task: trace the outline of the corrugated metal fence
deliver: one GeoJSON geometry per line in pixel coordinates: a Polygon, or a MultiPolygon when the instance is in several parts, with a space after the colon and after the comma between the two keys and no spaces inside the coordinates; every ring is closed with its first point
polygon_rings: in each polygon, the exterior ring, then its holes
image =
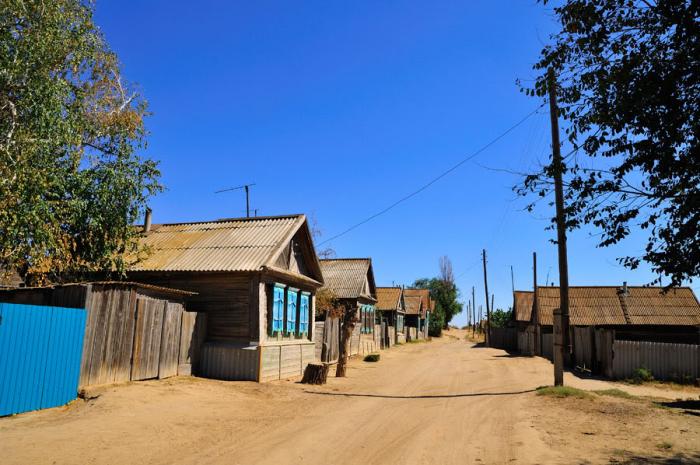
{"type": "Polygon", "coordinates": [[[82,309],[0,303],[0,416],[62,405],[76,398],[77,395],[86,318],[86,311],[82,309]]]}
{"type": "Polygon", "coordinates": [[[653,376],[658,379],[671,379],[680,381],[700,379],[699,365],[700,351],[700,345],[662,343],[619,340],[615,340],[613,346],[613,377],[618,379],[631,378],[634,370],[642,367],[650,370],[653,376]]]}

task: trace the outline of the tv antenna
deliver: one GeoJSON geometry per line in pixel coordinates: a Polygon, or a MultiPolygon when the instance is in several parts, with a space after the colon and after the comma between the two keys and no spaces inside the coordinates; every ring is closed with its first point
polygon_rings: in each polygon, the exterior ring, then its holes
{"type": "MultiPolygon", "coordinates": [[[[245,184],[240,186],[222,189],[214,192],[215,194],[227,192],[237,190],[244,189],[246,197],[246,217],[250,218],[250,205],[249,198],[250,194],[249,193],[250,187],[255,186],[255,182],[250,184],[245,184]]],[[[257,208],[256,211],[257,214],[257,208]]]]}

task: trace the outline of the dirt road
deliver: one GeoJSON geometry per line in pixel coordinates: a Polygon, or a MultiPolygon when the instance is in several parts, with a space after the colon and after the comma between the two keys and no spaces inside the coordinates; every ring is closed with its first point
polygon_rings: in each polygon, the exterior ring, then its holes
{"type": "Polygon", "coordinates": [[[700,449],[700,418],[671,410],[650,407],[647,402],[608,398],[589,400],[543,398],[534,394],[535,387],[551,383],[551,365],[542,359],[511,357],[499,350],[473,347],[462,339],[449,336],[429,343],[409,345],[382,352],[379,364],[352,361],[347,379],[331,379],[326,386],[311,387],[291,382],[265,384],[221,382],[194,378],[180,378],[159,382],[147,382],[109,388],[94,400],[77,402],[67,407],[0,419],[0,448],[3,464],[302,464],[484,464],[607,463],[611,460],[633,463],[667,463],[630,460],[659,460],[674,456],[690,457],[700,449]],[[661,442],[672,444],[664,450],[658,450],[661,442]]]}

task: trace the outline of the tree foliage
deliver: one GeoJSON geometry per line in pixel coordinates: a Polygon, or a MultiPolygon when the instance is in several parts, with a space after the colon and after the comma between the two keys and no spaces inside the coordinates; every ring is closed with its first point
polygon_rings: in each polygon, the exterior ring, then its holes
{"type": "Polygon", "coordinates": [[[491,317],[491,326],[498,328],[503,328],[507,326],[509,322],[513,320],[513,315],[512,310],[504,310],[499,308],[492,312],[491,317]]]}
{"type": "Polygon", "coordinates": [[[459,291],[453,280],[443,279],[447,276],[452,276],[451,265],[446,265],[449,261],[446,256],[440,260],[442,277],[436,278],[424,278],[416,280],[413,285],[414,288],[429,289],[431,297],[435,301],[435,306],[430,315],[428,332],[430,336],[439,337],[443,329],[445,329],[454,316],[458,315],[462,310],[462,304],[458,301],[459,291]],[[449,273],[444,273],[449,268],[449,273]]]}
{"type": "Polygon", "coordinates": [[[138,257],[137,232],[132,225],[145,209],[148,198],[160,190],[157,163],[139,157],[136,152],[145,145],[144,118],[147,114],[147,103],[134,89],[122,80],[118,60],[93,22],[91,2],[76,0],[6,0],[0,7],[0,266],[40,280],[66,278],[87,272],[122,273],[127,266],[127,257],[138,257]]]}
{"type": "MultiPolygon", "coordinates": [[[[620,258],[620,262],[634,270],[643,259],[657,274],[667,274],[675,285],[700,274],[700,120],[700,2],[686,0],[567,0],[554,7],[554,14],[561,27],[544,49],[535,67],[540,73],[533,88],[523,88],[530,95],[544,98],[548,90],[546,71],[550,68],[556,70],[560,115],[566,122],[566,134],[574,149],[567,154],[565,175],[567,226],[572,229],[589,223],[600,231],[599,247],[618,244],[635,230],[641,230],[647,239],[645,249],[639,255],[620,258]]],[[[544,198],[551,192],[552,166],[525,178],[524,184],[515,188],[522,194],[535,193],[544,198]]],[[[554,2],[539,0],[546,5],[554,2]]]]}

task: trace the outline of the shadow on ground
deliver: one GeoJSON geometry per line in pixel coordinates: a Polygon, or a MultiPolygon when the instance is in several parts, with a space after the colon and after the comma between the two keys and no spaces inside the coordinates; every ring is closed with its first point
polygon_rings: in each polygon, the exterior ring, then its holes
{"type": "Polygon", "coordinates": [[[326,392],[304,391],[305,393],[319,395],[349,397],[366,397],[375,398],[398,399],[426,399],[449,398],[472,397],[505,396],[514,395],[518,395],[535,392],[536,388],[527,390],[508,392],[495,392],[454,394],[416,395],[409,395],[405,396],[401,395],[374,394],[366,393],[352,393],[330,392],[326,392]]]}
{"type": "MultiPolygon", "coordinates": [[[[608,463],[620,465],[700,465],[700,454],[696,453],[689,455],[680,453],[672,456],[646,455],[630,454],[626,454],[611,458],[608,463]]],[[[579,463],[582,465],[588,465],[592,462],[584,461],[579,463]]]]}

